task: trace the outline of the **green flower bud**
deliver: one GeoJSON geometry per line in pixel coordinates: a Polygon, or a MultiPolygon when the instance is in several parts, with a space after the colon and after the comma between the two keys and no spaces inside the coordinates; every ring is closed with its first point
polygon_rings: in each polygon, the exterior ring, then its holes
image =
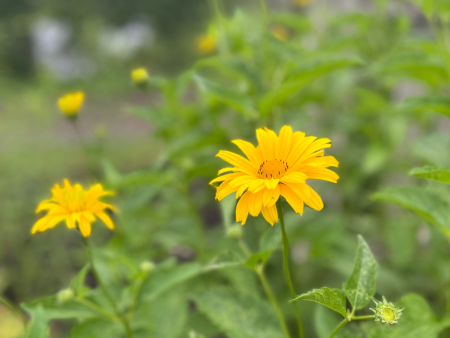
{"type": "Polygon", "coordinates": [[[227,234],[226,232],[227,237],[232,238],[230,239],[238,240],[242,238],[242,226],[238,225],[233,225],[235,226],[232,226],[227,229],[227,234]]]}
{"type": "Polygon", "coordinates": [[[140,270],[143,272],[147,274],[150,274],[155,268],[155,264],[153,262],[149,261],[145,261],[140,264],[140,270]]]}
{"type": "Polygon", "coordinates": [[[393,303],[387,302],[386,298],[383,295],[383,301],[381,302],[373,298],[373,300],[376,305],[376,309],[369,309],[375,313],[375,321],[380,321],[381,323],[394,324],[398,323],[398,321],[402,314],[403,308],[399,308],[395,307],[393,303]]]}
{"type": "Polygon", "coordinates": [[[67,289],[61,290],[57,295],[57,299],[60,304],[66,303],[71,301],[75,296],[75,293],[73,289],[69,288],[67,289]]]}

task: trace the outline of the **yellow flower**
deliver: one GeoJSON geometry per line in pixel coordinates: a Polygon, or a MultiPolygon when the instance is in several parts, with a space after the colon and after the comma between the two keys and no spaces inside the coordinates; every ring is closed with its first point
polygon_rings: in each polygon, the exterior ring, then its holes
{"type": "Polygon", "coordinates": [[[325,138],[321,139],[311,136],[307,137],[301,132],[293,132],[291,126],[283,126],[278,137],[273,131],[266,128],[256,130],[257,139],[259,144],[256,148],[250,143],[242,140],[233,141],[249,159],[228,151],[220,151],[217,156],[234,166],[219,170],[218,177],[209,183],[222,182],[216,191],[216,199],[220,200],[231,193],[236,192],[236,198],[240,198],[236,208],[236,221],[245,224],[249,212],[255,218],[261,212],[266,220],[272,225],[278,221],[278,213],[275,205],[280,196],[284,197],[296,213],[303,213],[304,203],[316,210],[322,210],[323,203],[319,195],[306,183],[306,179],[320,179],[336,183],[339,178],[337,174],[326,168],[332,166],[338,167],[338,161],[332,156],[324,156],[324,148],[331,147],[331,141],[325,138]]]}
{"type": "Polygon", "coordinates": [[[78,92],[74,93],[69,93],[59,98],[58,103],[58,105],[62,113],[68,117],[76,117],[83,103],[84,99],[84,93],[82,92],[78,92]]]}
{"type": "Polygon", "coordinates": [[[288,40],[290,35],[289,30],[285,27],[281,25],[276,25],[271,28],[271,32],[273,36],[277,39],[281,41],[286,41],[288,40]]]}
{"type": "Polygon", "coordinates": [[[200,37],[197,42],[197,47],[200,53],[205,54],[209,54],[215,51],[217,47],[216,39],[210,35],[205,35],[201,37],[200,37]]]}
{"type": "Polygon", "coordinates": [[[149,75],[146,69],[144,68],[138,68],[131,71],[131,77],[133,81],[136,85],[142,85],[147,83],[149,79],[149,75]]]}
{"type": "Polygon", "coordinates": [[[115,211],[115,209],[112,205],[101,202],[99,198],[106,195],[112,195],[112,192],[104,190],[101,184],[96,184],[86,191],[78,184],[72,186],[66,178],[63,188],[56,184],[52,190],[52,199],[41,201],[35,213],[38,213],[44,210],[48,210],[47,214],[35,223],[30,233],[34,234],[39,231],[42,232],[55,226],[62,221],[65,220],[68,228],[78,228],[84,237],[90,236],[91,232],[91,223],[95,221],[95,215],[110,229],[114,228],[113,222],[105,211],[108,209],[115,211]]]}
{"type": "Polygon", "coordinates": [[[299,7],[304,7],[309,5],[314,1],[312,0],[293,0],[295,5],[299,7]]]}

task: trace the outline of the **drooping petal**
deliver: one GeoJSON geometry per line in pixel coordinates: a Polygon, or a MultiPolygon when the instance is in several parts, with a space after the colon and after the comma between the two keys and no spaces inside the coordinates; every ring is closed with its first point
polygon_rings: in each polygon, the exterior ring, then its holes
{"type": "Polygon", "coordinates": [[[319,211],[323,209],[323,202],[319,195],[315,192],[312,188],[305,184],[305,185],[310,192],[310,198],[307,200],[305,200],[305,203],[310,207],[315,210],[319,211]]]}
{"type": "Polygon", "coordinates": [[[251,215],[255,217],[258,216],[261,211],[262,206],[263,202],[263,197],[264,191],[260,191],[256,193],[251,193],[250,198],[248,204],[248,208],[251,215]]]}
{"type": "Polygon", "coordinates": [[[263,202],[263,206],[265,207],[269,207],[275,204],[279,198],[280,194],[280,188],[278,184],[275,189],[268,189],[264,191],[263,202]]]}
{"type": "Polygon", "coordinates": [[[85,237],[89,237],[91,233],[91,225],[87,219],[85,217],[81,216],[78,223],[79,229],[83,236],[85,237]]]}
{"type": "Polygon", "coordinates": [[[236,207],[236,222],[241,222],[242,225],[244,225],[248,216],[249,211],[248,204],[251,194],[252,193],[246,192],[240,199],[236,207]]]}
{"type": "Polygon", "coordinates": [[[291,188],[286,185],[280,185],[280,192],[281,194],[291,206],[295,212],[301,214],[299,215],[303,215],[304,203],[301,197],[294,192],[291,188]]]}
{"type": "Polygon", "coordinates": [[[114,229],[114,225],[110,217],[104,212],[100,212],[95,214],[108,228],[112,230],[114,229]]]}
{"type": "Polygon", "coordinates": [[[271,224],[273,226],[278,220],[278,215],[276,205],[273,205],[269,207],[263,207],[261,211],[262,211],[263,216],[267,222],[271,224]]]}

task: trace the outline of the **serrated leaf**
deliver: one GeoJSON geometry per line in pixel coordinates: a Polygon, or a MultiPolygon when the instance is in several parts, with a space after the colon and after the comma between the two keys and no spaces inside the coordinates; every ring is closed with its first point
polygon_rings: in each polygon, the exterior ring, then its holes
{"type": "Polygon", "coordinates": [[[299,300],[312,301],[318,303],[327,307],[341,314],[346,318],[346,298],[344,292],[338,289],[331,289],[327,287],[324,287],[320,289],[315,289],[299,296],[292,300],[299,300]]]}
{"type": "Polygon", "coordinates": [[[424,111],[431,110],[445,115],[450,116],[450,97],[440,97],[436,96],[434,97],[422,97],[412,98],[405,101],[400,107],[403,110],[417,110],[424,111]]]}
{"type": "Polygon", "coordinates": [[[449,230],[450,213],[448,203],[435,193],[426,190],[422,188],[411,186],[407,186],[403,187],[395,187],[387,189],[384,191],[374,194],[371,198],[378,200],[382,200],[396,204],[414,212],[427,222],[427,223],[440,229],[444,234],[448,234],[449,230]]]}
{"type": "Polygon", "coordinates": [[[450,170],[433,166],[425,166],[423,167],[412,169],[409,174],[412,176],[418,177],[445,183],[450,184],[450,170]]]}
{"type": "Polygon", "coordinates": [[[246,295],[242,295],[231,289],[221,287],[218,287],[202,292],[193,297],[200,311],[211,320],[214,324],[225,332],[228,338],[284,338],[275,314],[269,304],[261,299],[246,295]]]}
{"type": "Polygon", "coordinates": [[[362,236],[358,235],[358,244],[353,271],[349,279],[344,283],[343,288],[346,295],[353,308],[353,311],[364,308],[368,304],[375,293],[375,288],[378,265],[370,249],[364,240],[362,236]]]}
{"type": "Polygon", "coordinates": [[[363,63],[360,59],[353,57],[329,56],[302,66],[292,72],[292,73],[285,81],[269,92],[260,100],[259,105],[260,110],[263,117],[268,115],[274,107],[282,103],[296,93],[317,79],[326,75],[327,75],[336,70],[345,68],[353,65],[357,65],[363,63]]]}

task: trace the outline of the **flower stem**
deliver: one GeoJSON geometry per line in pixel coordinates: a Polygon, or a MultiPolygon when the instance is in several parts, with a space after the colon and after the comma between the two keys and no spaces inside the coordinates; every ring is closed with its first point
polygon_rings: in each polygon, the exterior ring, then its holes
{"type": "MultiPolygon", "coordinates": [[[[254,271],[258,276],[262,284],[267,297],[269,300],[273,308],[280,323],[280,325],[286,338],[291,338],[291,337],[286,325],[284,316],[275,297],[272,289],[265,276],[264,271],[264,266],[261,264],[254,269],[254,271]]],[[[238,243],[241,249],[244,253],[248,259],[252,254],[251,250],[250,250],[245,242],[239,238],[238,243]]]]}
{"type": "Polygon", "coordinates": [[[132,333],[127,319],[120,313],[116,304],[103,283],[95,267],[89,242],[87,237],[83,237],[84,245],[85,245],[88,257],[92,272],[98,284],[102,290],[105,296],[108,300],[117,316],[123,324],[128,338],[132,338],[132,333]]]}
{"type": "Polygon", "coordinates": [[[265,0],[260,0],[261,6],[264,16],[267,21],[268,18],[268,10],[267,5],[265,0]]]}
{"type": "Polygon", "coordinates": [[[358,320],[362,320],[373,319],[375,318],[375,315],[369,315],[367,316],[356,316],[351,318],[352,321],[358,320]]]}
{"type": "Polygon", "coordinates": [[[24,314],[20,310],[15,307],[7,300],[4,297],[0,296],[0,303],[4,304],[9,310],[19,317],[20,317],[24,325],[26,324],[27,320],[27,319],[24,314]]]}
{"type": "MultiPolygon", "coordinates": [[[[297,295],[293,286],[289,266],[289,244],[285,228],[283,212],[281,201],[281,198],[279,198],[276,205],[281,226],[283,243],[283,261],[284,271],[286,279],[288,285],[293,299],[295,299],[297,295]]],[[[292,302],[294,307],[297,320],[299,334],[300,338],[304,338],[303,326],[299,310],[298,309],[296,300],[292,302]]]]}
{"type": "Polygon", "coordinates": [[[85,299],[81,298],[77,298],[75,301],[80,304],[97,312],[106,318],[107,318],[113,321],[117,321],[120,320],[119,318],[110,314],[97,305],[85,299]]]}
{"type": "Polygon", "coordinates": [[[95,169],[91,162],[90,158],[89,151],[85,145],[79,129],[78,124],[76,120],[71,120],[73,127],[78,138],[79,144],[85,156],[86,164],[93,178],[97,178],[96,176],[95,169]]]}
{"type": "Polygon", "coordinates": [[[343,320],[336,328],[331,335],[330,338],[333,338],[342,327],[347,323],[348,323],[348,319],[347,318],[343,320]]]}

